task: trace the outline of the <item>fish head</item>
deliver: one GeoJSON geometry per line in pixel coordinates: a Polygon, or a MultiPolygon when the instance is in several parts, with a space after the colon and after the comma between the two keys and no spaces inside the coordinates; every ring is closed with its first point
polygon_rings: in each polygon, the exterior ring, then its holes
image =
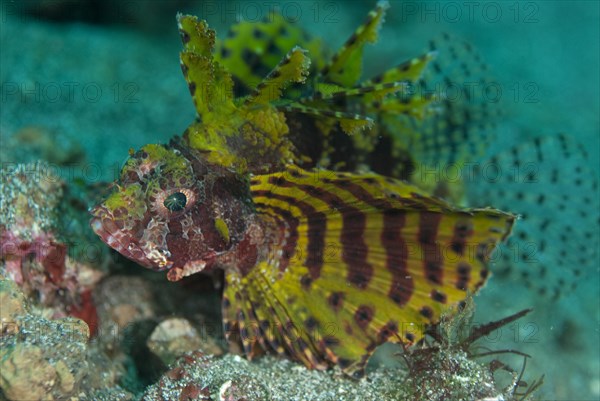
{"type": "Polygon", "coordinates": [[[243,192],[244,184],[224,168],[207,165],[200,156],[189,152],[182,147],[158,145],[147,145],[131,155],[121,170],[120,177],[111,194],[101,203],[91,210],[92,218],[90,223],[93,230],[105,243],[129,259],[147,268],[158,271],[175,269],[180,272],[185,269],[187,275],[200,271],[209,271],[216,256],[226,252],[244,229],[244,214],[247,210],[243,192]]]}

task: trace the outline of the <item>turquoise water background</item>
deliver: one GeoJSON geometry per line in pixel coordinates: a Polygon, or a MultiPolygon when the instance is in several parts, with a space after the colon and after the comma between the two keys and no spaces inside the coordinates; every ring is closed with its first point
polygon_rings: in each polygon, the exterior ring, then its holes
{"type": "MultiPolygon", "coordinates": [[[[208,19],[219,35],[240,18],[252,20],[267,13],[271,5],[278,5],[287,17],[305,26],[313,34],[322,36],[333,49],[342,44],[373,6],[374,2],[336,1],[195,3],[191,2],[107,2],[101,18],[91,18],[76,10],[59,10],[67,21],[54,22],[34,17],[23,9],[43,11],[42,2],[1,2],[0,65],[1,94],[0,129],[2,163],[29,161],[44,153],[35,144],[23,142],[18,135],[24,127],[39,126],[51,137],[56,153],[79,143],[87,159],[76,159],[61,170],[65,180],[79,175],[90,181],[113,180],[129,150],[148,143],[163,142],[182,132],[195,115],[177,59],[180,45],[174,17],[177,11],[188,12],[208,19]]],[[[599,3],[594,1],[392,2],[378,44],[367,48],[365,71],[376,71],[419,54],[431,38],[443,32],[453,33],[472,43],[486,61],[502,91],[503,116],[500,121],[494,151],[536,136],[567,132],[589,152],[589,159],[580,161],[592,178],[600,176],[600,50],[599,3]]],[[[546,373],[541,399],[578,400],[600,400],[600,281],[597,255],[586,267],[588,271],[576,291],[552,301],[528,290],[518,279],[491,281],[476,299],[479,322],[498,319],[527,307],[536,309],[520,325],[503,329],[501,339],[490,339],[489,348],[514,348],[533,356],[527,363],[526,378],[530,381],[546,373]]],[[[598,234],[598,221],[576,221],[579,228],[590,228],[598,234]]],[[[590,209],[598,209],[598,190],[590,194],[590,209]]],[[[518,370],[522,361],[516,357],[511,363],[518,370]]],[[[598,249],[596,239],[585,245],[598,249]]],[[[550,191],[562,191],[560,185],[550,191]]],[[[551,218],[561,219],[559,212],[551,218]]]]}

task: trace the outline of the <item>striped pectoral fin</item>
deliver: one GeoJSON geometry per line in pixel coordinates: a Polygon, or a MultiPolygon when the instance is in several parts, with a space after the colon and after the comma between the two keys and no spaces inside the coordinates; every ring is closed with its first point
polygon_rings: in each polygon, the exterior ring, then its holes
{"type": "Polygon", "coordinates": [[[245,354],[251,359],[257,354],[256,345],[258,341],[255,330],[257,326],[257,323],[253,316],[248,314],[248,300],[246,294],[247,290],[240,284],[240,277],[236,274],[227,273],[225,277],[225,287],[223,295],[222,307],[223,323],[225,335],[226,339],[231,343],[235,343],[241,345],[245,354]]]}
{"type": "Polygon", "coordinates": [[[280,256],[264,262],[260,269],[253,269],[247,279],[254,292],[252,297],[261,300],[261,311],[257,313],[274,325],[293,326],[294,331],[284,329],[277,332],[286,352],[310,367],[337,365],[352,377],[360,377],[368,358],[377,346],[386,341],[411,343],[422,338],[426,325],[439,319],[440,314],[450,306],[465,299],[468,292],[474,292],[486,281],[489,256],[494,247],[508,235],[514,219],[513,215],[489,209],[459,210],[438,199],[430,197],[408,184],[374,175],[355,175],[290,168],[286,172],[255,177],[250,185],[258,212],[284,221],[289,230],[281,253],[270,252],[280,256]]]}
{"type": "Polygon", "coordinates": [[[247,276],[243,277],[230,273],[224,295],[223,316],[225,329],[229,329],[228,341],[236,341],[240,342],[246,355],[251,359],[255,356],[260,354],[262,350],[287,356],[302,363],[309,368],[325,369],[328,365],[316,347],[311,332],[307,332],[306,325],[309,319],[306,309],[302,310],[289,310],[289,306],[296,302],[298,291],[286,292],[281,289],[273,279],[268,272],[273,269],[275,261],[259,263],[247,276]]]}
{"type": "MultiPolygon", "coordinates": [[[[278,323],[286,320],[277,306],[277,299],[269,296],[270,290],[263,288],[264,282],[256,278],[261,276],[251,275],[243,277],[239,274],[234,272],[227,272],[226,277],[226,284],[223,296],[222,310],[225,333],[228,341],[241,344],[245,354],[251,359],[265,351],[285,355],[287,342],[284,328],[278,323]]],[[[262,267],[256,266],[256,270],[262,267]]]]}
{"type": "Polygon", "coordinates": [[[411,301],[416,309],[425,317],[435,320],[450,306],[464,300],[468,293],[474,293],[485,284],[489,274],[487,263],[493,250],[510,232],[514,219],[511,215],[503,214],[493,210],[477,210],[479,211],[445,213],[424,211],[405,215],[405,224],[402,235],[410,248],[406,267],[414,285],[411,301]]]}

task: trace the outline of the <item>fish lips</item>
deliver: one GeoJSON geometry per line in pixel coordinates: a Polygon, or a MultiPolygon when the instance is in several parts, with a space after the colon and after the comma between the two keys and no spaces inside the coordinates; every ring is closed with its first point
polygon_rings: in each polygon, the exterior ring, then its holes
{"type": "Polygon", "coordinates": [[[157,265],[156,261],[150,259],[142,248],[137,240],[125,231],[120,229],[111,217],[109,212],[101,205],[100,205],[91,210],[92,217],[90,221],[90,225],[92,229],[100,238],[106,244],[127,258],[146,268],[156,271],[161,271],[168,270],[173,264],[168,261],[163,266],[157,265]]]}

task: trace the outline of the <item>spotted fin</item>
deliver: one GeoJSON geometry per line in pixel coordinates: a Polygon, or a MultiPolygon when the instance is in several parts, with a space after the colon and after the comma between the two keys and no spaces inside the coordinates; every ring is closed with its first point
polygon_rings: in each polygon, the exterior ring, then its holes
{"type": "Polygon", "coordinates": [[[424,71],[429,64],[437,55],[437,51],[429,51],[422,55],[422,56],[411,59],[402,63],[397,66],[377,75],[372,78],[361,83],[361,86],[365,86],[382,83],[395,82],[415,82],[421,78],[424,71]]]}
{"type": "Polygon", "coordinates": [[[480,163],[468,185],[468,193],[471,204],[477,206],[492,205],[506,207],[521,215],[513,236],[501,247],[496,264],[498,268],[498,279],[509,280],[512,285],[522,285],[536,292],[540,299],[556,299],[573,291],[582,280],[586,280],[596,274],[598,266],[599,219],[598,171],[592,169],[585,149],[570,136],[560,134],[552,136],[541,136],[509,148],[480,163]]]}
{"type": "Polygon", "coordinates": [[[320,117],[338,120],[344,133],[352,135],[365,128],[371,128],[371,121],[378,116],[386,113],[396,116],[403,114],[418,118],[423,118],[427,109],[437,97],[430,95],[411,92],[412,85],[420,76],[428,64],[435,56],[436,52],[430,52],[422,56],[409,60],[366,81],[355,87],[347,88],[338,85],[320,82],[315,84],[312,95],[303,98],[298,102],[307,108],[303,109],[301,106],[289,107],[288,110],[313,114],[320,117]],[[359,110],[359,113],[351,113],[340,109],[336,104],[344,104],[347,108],[359,110]]]}
{"type": "Polygon", "coordinates": [[[415,91],[425,96],[434,96],[437,101],[423,118],[411,119],[406,127],[412,131],[412,135],[407,135],[407,130],[403,131],[407,138],[399,138],[401,142],[410,138],[411,142],[408,149],[419,164],[430,166],[443,166],[477,160],[484,155],[490,143],[494,140],[496,133],[496,123],[501,113],[501,109],[497,98],[492,97],[486,90],[498,88],[481,56],[471,44],[453,35],[443,34],[430,42],[428,51],[436,53],[436,57],[432,60],[415,87],[415,91]]]}
{"type": "Polygon", "coordinates": [[[231,271],[227,272],[223,315],[228,328],[239,327],[246,353],[251,357],[260,349],[289,355],[312,368],[324,368],[337,364],[349,375],[357,378],[362,376],[366,362],[376,346],[386,341],[411,343],[422,338],[425,324],[436,321],[449,306],[461,301],[484,284],[488,275],[487,262],[496,245],[510,234],[514,216],[492,209],[459,210],[403,182],[372,174],[360,175],[319,170],[309,171],[291,167],[284,172],[253,177],[250,190],[258,213],[285,234],[283,242],[275,245],[261,261],[245,275],[231,271]]]}
{"type": "Polygon", "coordinates": [[[391,84],[398,85],[402,85],[402,90],[397,91],[392,88],[373,92],[365,95],[363,101],[366,106],[369,113],[391,113],[394,115],[404,114],[422,119],[432,102],[440,99],[435,94],[427,93],[420,93],[413,90],[414,84],[421,78],[424,71],[431,61],[435,59],[437,52],[431,51],[419,57],[411,59],[368,80],[361,83],[360,87],[378,86],[383,87],[391,84]],[[396,96],[387,96],[392,94],[396,96]]]}
{"type": "MultiPolygon", "coordinates": [[[[442,181],[431,173],[445,168],[460,169],[464,163],[479,161],[495,137],[497,120],[501,113],[501,108],[497,101],[486,96],[484,88],[495,88],[493,79],[481,57],[471,45],[460,38],[447,34],[443,34],[430,42],[427,52],[422,56],[406,63],[398,70],[407,69],[411,81],[408,91],[376,103],[374,108],[378,113],[381,133],[375,149],[385,163],[376,159],[371,161],[373,170],[385,175],[404,178],[429,192],[455,202],[462,202],[464,193],[463,183],[458,180],[442,181]]],[[[392,72],[388,79],[395,79],[400,72],[392,72]]]]}
{"type": "Polygon", "coordinates": [[[322,69],[326,57],[325,50],[320,39],[311,37],[297,24],[292,23],[277,12],[272,12],[266,21],[244,21],[231,26],[226,38],[216,43],[215,59],[228,69],[234,78],[236,95],[241,96],[249,94],[273,69],[290,50],[297,46],[307,50],[312,62],[311,69],[322,69]]]}

